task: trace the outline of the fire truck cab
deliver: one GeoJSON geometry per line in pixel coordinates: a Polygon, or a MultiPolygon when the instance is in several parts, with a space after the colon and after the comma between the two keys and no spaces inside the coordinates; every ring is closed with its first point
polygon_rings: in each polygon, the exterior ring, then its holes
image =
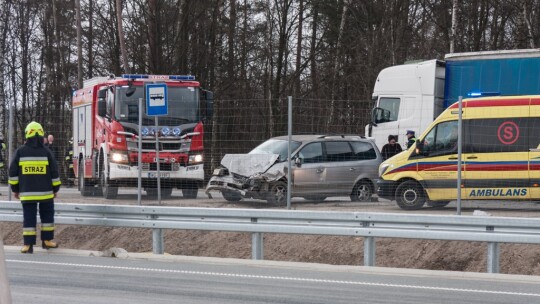
{"type": "Polygon", "coordinates": [[[204,182],[203,153],[203,123],[212,116],[213,104],[213,92],[201,89],[194,76],[172,75],[129,75],[119,77],[97,77],[84,82],[84,87],[73,93],[73,162],[79,190],[83,196],[100,195],[107,199],[116,199],[119,187],[138,187],[138,140],[140,135],[142,143],[141,165],[142,169],[142,186],[149,196],[157,196],[157,167],[159,163],[162,197],[170,196],[174,187],[182,189],[184,198],[196,198],[198,190],[204,182]],[[146,115],[146,95],[145,84],[163,83],[167,84],[168,100],[168,115],[158,117],[159,125],[155,127],[155,117],[146,115]],[[142,107],[142,126],[139,133],[139,106],[142,107]],[[159,161],[156,157],[156,138],[159,138],[159,161]]]}

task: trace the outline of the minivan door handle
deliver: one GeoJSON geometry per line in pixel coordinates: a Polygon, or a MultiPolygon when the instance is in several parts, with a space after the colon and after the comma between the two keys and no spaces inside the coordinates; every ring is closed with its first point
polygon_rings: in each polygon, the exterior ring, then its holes
{"type": "Polygon", "coordinates": [[[355,168],[349,168],[349,171],[355,171],[357,169],[355,168]]]}
{"type": "Polygon", "coordinates": [[[317,168],[316,171],[316,173],[321,173],[325,170],[322,168],[317,168]]]}
{"type": "Polygon", "coordinates": [[[457,156],[453,156],[448,158],[450,160],[456,160],[459,158],[457,156]]]}
{"type": "Polygon", "coordinates": [[[476,159],[479,157],[475,156],[468,156],[467,159],[476,159]]]}

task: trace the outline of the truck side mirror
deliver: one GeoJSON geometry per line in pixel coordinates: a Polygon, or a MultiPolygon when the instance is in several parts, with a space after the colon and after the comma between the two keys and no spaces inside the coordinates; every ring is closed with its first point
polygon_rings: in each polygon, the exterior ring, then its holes
{"type": "Polygon", "coordinates": [[[202,99],[205,105],[205,109],[204,118],[208,120],[212,118],[213,114],[214,95],[212,91],[205,90],[201,90],[201,101],[202,99]]]}
{"type": "Polygon", "coordinates": [[[98,93],[97,111],[98,116],[103,117],[107,116],[106,115],[106,90],[100,90],[98,93]]]}
{"type": "Polygon", "coordinates": [[[136,89],[136,87],[134,87],[132,81],[128,81],[128,87],[125,93],[126,97],[130,97],[131,96],[135,93],[136,89]]]}

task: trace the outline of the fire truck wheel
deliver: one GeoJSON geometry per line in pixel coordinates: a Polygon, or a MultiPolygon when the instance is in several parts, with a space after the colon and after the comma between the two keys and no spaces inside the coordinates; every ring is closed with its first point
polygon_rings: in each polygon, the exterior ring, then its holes
{"type": "Polygon", "coordinates": [[[117,197],[118,191],[118,187],[112,185],[106,176],[104,166],[101,166],[102,170],[100,176],[100,184],[102,192],[103,197],[106,199],[114,199],[117,197]]]}
{"type": "Polygon", "coordinates": [[[87,182],[84,178],[84,175],[82,163],[78,165],[78,189],[83,197],[87,197],[92,195],[93,187],[89,186],[87,182]]]}
{"type": "Polygon", "coordinates": [[[190,199],[194,199],[197,198],[198,192],[198,188],[194,185],[188,185],[183,187],[182,189],[182,193],[184,198],[190,199]]]}

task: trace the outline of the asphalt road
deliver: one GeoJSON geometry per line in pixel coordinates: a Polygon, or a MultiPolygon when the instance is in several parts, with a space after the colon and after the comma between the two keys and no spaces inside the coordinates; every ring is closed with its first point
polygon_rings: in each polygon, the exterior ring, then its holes
{"type": "MultiPolygon", "coordinates": [[[[408,211],[400,209],[395,202],[382,199],[371,202],[351,202],[349,197],[332,197],[322,201],[314,202],[299,198],[292,198],[292,209],[297,210],[328,211],[326,210],[394,213],[439,214],[456,215],[456,202],[454,201],[444,208],[431,208],[426,206],[420,210],[408,211]]],[[[269,206],[264,200],[246,199],[232,203],[225,200],[220,193],[212,192],[212,198],[207,197],[203,189],[199,190],[197,199],[184,199],[181,190],[174,189],[172,197],[158,202],[156,198],[148,197],[143,190],[141,205],[156,205],[182,207],[234,208],[265,209],[265,208],[284,209],[284,207],[277,207],[269,206]]],[[[462,203],[462,215],[472,215],[476,212],[485,212],[489,215],[497,216],[526,217],[540,217],[540,201],[515,201],[501,200],[497,201],[465,200],[462,203]]],[[[120,188],[118,196],[115,200],[107,200],[101,197],[82,197],[76,187],[62,187],[55,202],[60,203],[129,205],[138,205],[136,188],[120,188]]],[[[0,200],[8,200],[7,186],[0,184],[0,200]]]]}
{"type": "Polygon", "coordinates": [[[6,252],[7,271],[14,303],[232,303],[442,303],[540,303],[540,278],[519,276],[445,272],[359,267],[261,261],[246,261],[200,258],[126,259],[50,254],[39,252],[32,255],[19,255],[12,251],[6,252]]]}

